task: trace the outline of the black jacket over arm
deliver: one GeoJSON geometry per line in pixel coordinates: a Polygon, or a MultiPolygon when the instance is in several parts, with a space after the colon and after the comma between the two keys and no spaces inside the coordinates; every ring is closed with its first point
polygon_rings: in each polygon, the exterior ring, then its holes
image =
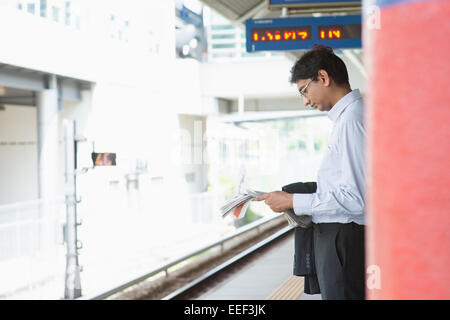
{"type": "MultiPolygon", "coordinates": [[[[293,274],[297,276],[304,276],[304,292],[307,294],[316,294],[320,293],[319,285],[315,269],[313,234],[312,223],[308,228],[296,227],[295,230],[295,241],[293,274]]],[[[289,193],[315,193],[317,188],[316,182],[299,182],[291,184],[282,187],[282,191],[289,193]]]]}

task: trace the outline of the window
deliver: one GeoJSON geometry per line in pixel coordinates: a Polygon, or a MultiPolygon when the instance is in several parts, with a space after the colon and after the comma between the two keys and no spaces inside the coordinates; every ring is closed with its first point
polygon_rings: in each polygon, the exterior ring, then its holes
{"type": "Polygon", "coordinates": [[[230,43],[228,44],[213,44],[212,47],[214,49],[220,49],[231,48],[235,48],[235,44],[234,43],[230,43]]]}
{"type": "Polygon", "coordinates": [[[214,34],[213,36],[212,34],[212,39],[216,40],[223,39],[235,39],[235,34],[214,34]]]}
{"type": "Polygon", "coordinates": [[[115,17],[114,15],[110,15],[110,34],[111,38],[113,38],[114,39],[116,34],[115,17]]]}
{"type": "Polygon", "coordinates": [[[48,17],[47,16],[47,0],[40,0],[40,16],[44,18],[48,17]]]}
{"type": "Polygon", "coordinates": [[[233,25],[212,25],[211,28],[211,30],[231,30],[235,28],[233,25]]]}
{"type": "Polygon", "coordinates": [[[71,3],[70,1],[66,1],[65,4],[65,24],[68,26],[72,25],[71,24],[71,3]]]}
{"type": "Polygon", "coordinates": [[[52,6],[52,18],[55,22],[59,22],[60,13],[60,9],[58,7],[52,6]]]}
{"type": "Polygon", "coordinates": [[[27,6],[27,12],[33,14],[35,14],[35,4],[33,3],[28,3],[27,6]]]}
{"type": "Polygon", "coordinates": [[[75,26],[77,30],[80,30],[81,26],[79,25],[81,25],[80,20],[81,20],[80,16],[75,16],[75,26]]]}

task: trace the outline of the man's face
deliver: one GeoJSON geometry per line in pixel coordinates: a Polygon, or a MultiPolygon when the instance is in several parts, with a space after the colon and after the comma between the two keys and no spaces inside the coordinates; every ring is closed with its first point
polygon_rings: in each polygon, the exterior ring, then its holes
{"type": "Polygon", "coordinates": [[[323,85],[323,80],[322,82],[320,78],[315,81],[311,81],[311,79],[301,79],[297,81],[297,87],[299,91],[304,93],[302,96],[303,102],[305,106],[308,106],[321,111],[329,111],[333,105],[328,104],[327,93],[327,87],[323,85]]]}

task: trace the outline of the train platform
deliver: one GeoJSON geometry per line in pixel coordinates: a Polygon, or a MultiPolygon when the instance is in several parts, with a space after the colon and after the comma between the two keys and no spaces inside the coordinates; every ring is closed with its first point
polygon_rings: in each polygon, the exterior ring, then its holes
{"type": "Polygon", "coordinates": [[[251,263],[245,266],[230,277],[226,279],[221,283],[204,294],[197,298],[197,300],[254,300],[277,299],[286,299],[287,292],[290,300],[294,298],[301,300],[321,300],[320,294],[314,295],[310,295],[303,293],[303,278],[292,276],[294,249],[294,235],[292,234],[281,240],[277,245],[270,248],[259,257],[251,263]]]}

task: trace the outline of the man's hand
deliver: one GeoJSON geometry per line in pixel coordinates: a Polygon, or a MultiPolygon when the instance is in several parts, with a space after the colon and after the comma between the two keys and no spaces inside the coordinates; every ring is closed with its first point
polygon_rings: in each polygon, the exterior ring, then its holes
{"type": "Polygon", "coordinates": [[[283,212],[289,209],[293,209],[293,194],[291,194],[281,191],[274,191],[255,198],[254,201],[260,201],[265,200],[265,203],[270,207],[272,211],[277,212],[283,212]]]}

